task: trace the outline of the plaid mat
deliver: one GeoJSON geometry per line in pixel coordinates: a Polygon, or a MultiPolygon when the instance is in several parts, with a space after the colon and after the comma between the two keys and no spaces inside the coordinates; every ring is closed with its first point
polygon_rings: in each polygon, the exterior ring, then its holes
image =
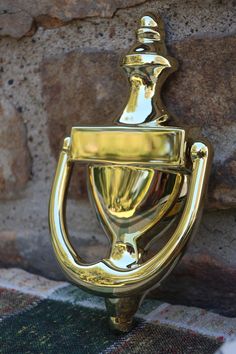
{"type": "Polygon", "coordinates": [[[181,306],[174,306],[154,300],[145,300],[136,317],[136,327],[127,335],[118,335],[111,332],[108,327],[103,299],[90,295],[75,287],[65,282],[56,282],[31,274],[19,269],[0,269],[0,354],[29,354],[56,353],[61,354],[86,353],[112,353],[121,354],[125,353],[172,354],[209,354],[214,353],[226,339],[230,339],[236,335],[236,319],[223,317],[200,309],[181,306]]]}

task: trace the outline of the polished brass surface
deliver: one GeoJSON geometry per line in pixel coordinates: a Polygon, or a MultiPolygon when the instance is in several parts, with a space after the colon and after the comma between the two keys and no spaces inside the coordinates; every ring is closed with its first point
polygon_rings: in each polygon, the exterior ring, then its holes
{"type": "Polygon", "coordinates": [[[169,168],[180,167],[184,167],[185,131],[177,128],[169,128],[159,127],[159,129],[147,127],[121,127],[80,127],[72,128],[71,135],[71,150],[70,159],[88,162],[131,164],[154,165],[158,164],[169,168]]]}
{"type": "Polygon", "coordinates": [[[106,298],[106,304],[112,327],[123,332],[129,330],[132,324],[132,318],[147,291],[159,285],[162,280],[171,271],[183,254],[199,219],[206,188],[211,161],[211,151],[209,144],[200,140],[192,141],[186,134],[184,129],[163,125],[168,119],[169,115],[160,98],[160,88],[167,76],[177,68],[176,61],[167,54],[164,39],[163,25],[160,19],[150,15],[144,15],[141,20],[141,26],[137,34],[138,42],[125,57],[122,63],[131,85],[131,92],[126,107],[115,125],[107,127],[72,127],[71,136],[64,139],[64,145],[60,155],[52,189],[49,208],[49,221],[53,245],[58,262],[70,280],[84,289],[106,298]],[[86,263],[70,243],[66,227],[65,214],[66,197],[73,164],[86,162],[88,173],[88,189],[90,198],[100,222],[110,241],[110,253],[107,258],[91,264],[86,263]]]}
{"type": "Polygon", "coordinates": [[[163,23],[160,17],[156,19],[151,15],[142,16],[140,27],[137,32],[137,42],[123,59],[122,66],[128,77],[131,88],[130,93],[130,97],[126,106],[122,114],[118,120],[119,123],[134,125],[151,122],[155,126],[168,120],[169,114],[163,104],[161,98],[161,88],[167,77],[176,70],[178,65],[176,60],[167,54],[167,50],[165,44],[165,35],[163,23]]]}

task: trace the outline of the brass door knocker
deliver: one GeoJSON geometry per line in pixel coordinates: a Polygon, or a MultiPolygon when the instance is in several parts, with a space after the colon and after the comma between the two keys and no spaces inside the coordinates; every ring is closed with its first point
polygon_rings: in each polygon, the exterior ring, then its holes
{"type": "Polygon", "coordinates": [[[182,256],[199,218],[204,197],[211,163],[211,154],[209,144],[200,140],[192,141],[184,129],[166,125],[169,115],[160,98],[161,86],[169,74],[176,70],[177,62],[167,54],[164,38],[164,31],[161,19],[148,14],[141,17],[141,25],[137,32],[137,43],[123,59],[122,66],[129,79],[131,90],[127,105],[118,120],[111,126],[80,126],[72,128],[70,137],[65,138],[54,179],[49,206],[49,222],[53,245],[57,259],[63,270],[70,280],[83,289],[105,297],[106,305],[112,327],[122,332],[130,329],[133,317],[141,301],[149,290],[159,285],[174,267],[182,256]],[[88,166],[88,189],[99,220],[111,241],[111,248],[109,258],[87,265],[75,251],[69,240],[65,220],[65,201],[72,165],[77,162],[86,162],[88,166]]]}

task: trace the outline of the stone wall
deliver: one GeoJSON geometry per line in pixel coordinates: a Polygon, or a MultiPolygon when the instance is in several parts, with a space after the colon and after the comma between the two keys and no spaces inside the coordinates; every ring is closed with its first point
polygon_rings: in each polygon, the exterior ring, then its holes
{"type": "MultiPolygon", "coordinates": [[[[118,65],[121,55],[127,51],[134,42],[139,17],[148,11],[162,14],[167,32],[167,44],[170,52],[180,63],[180,69],[168,79],[163,91],[164,101],[173,115],[174,123],[191,129],[206,136],[214,146],[215,154],[204,216],[200,229],[186,255],[174,274],[158,294],[168,300],[196,304],[215,307],[222,312],[236,313],[235,297],[236,293],[236,231],[235,218],[236,196],[236,68],[236,45],[235,0],[196,0],[192,1],[176,0],[101,0],[95,1],[1,0],[0,7],[0,227],[0,264],[4,266],[19,266],[55,278],[63,277],[55,262],[50,243],[47,220],[47,209],[50,189],[58,155],[63,139],[69,132],[72,125],[84,123],[93,124],[111,123],[121,111],[128,93],[127,82],[118,65]],[[205,294],[205,287],[209,287],[208,297],[205,294]]],[[[70,195],[68,215],[72,237],[75,243],[80,245],[80,252],[85,252],[88,260],[96,259],[107,250],[108,246],[86,199],[86,194],[84,170],[80,168],[75,173],[70,195]]]]}

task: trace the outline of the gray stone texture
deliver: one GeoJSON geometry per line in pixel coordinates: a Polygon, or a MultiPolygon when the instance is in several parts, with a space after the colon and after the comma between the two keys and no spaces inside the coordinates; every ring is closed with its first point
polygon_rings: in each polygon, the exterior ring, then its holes
{"type": "MultiPolygon", "coordinates": [[[[236,274],[235,211],[236,200],[235,165],[236,134],[235,115],[235,81],[236,53],[235,36],[236,30],[234,1],[195,0],[190,2],[181,0],[125,1],[23,1],[3,1],[0,6],[0,90],[5,109],[0,111],[0,197],[0,265],[22,267],[53,278],[61,279],[63,275],[57,265],[51,248],[47,220],[47,205],[58,153],[64,136],[68,134],[72,125],[84,123],[95,124],[111,123],[123,108],[128,90],[126,79],[118,67],[120,56],[126,52],[135,41],[135,30],[138,26],[138,19],[147,11],[160,12],[166,25],[168,47],[170,52],[180,63],[179,71],[170,77],[163,91],[163,98],[173,117],[171,123],[184,126],[196,134],[203,134],[212,142],[215,150],[214,162],[209,187],[207,208],[200,229],[185,256],[171,277],[155,295],[173,301],[208,307],[229,315],[235,315],[236,310],[234,302],[236,290],[234,286],[236,274]],[[3,152],[8,148],[7,159],[3,160],[3,152]]],[[[79,169],[73,176],[71,195],[80,197],[69,200],[68,217],[73,244],[91,261],[105,255],[108,249],[102,230],[98,226],[94,213],[86,200],[84,169],[79,169]]]]}
{"type": "Polygon", "coordinates": [[[0,91],[0,149],[1,152],[0,157],[0,199],[13,198],[20,195],[21,190],[25,187],[30,177],[30,156],[27,144],[26,130],[21,116],[12,105],[9,100],[4,97],[3,92],[0,91]]]}
{"type": "Polygon", "coordinates": [[[115,0],[111,1],[107,0],[61,0],[55,0],[51,1],[45,0],[2,0],[0,6],[0,14],[1,24],[0,35],[5,36],[7,35],[16,38],[20,38],[25,35],[32,35],[38,26],[40,25],[48,28],[60,26],[74,19],[81,19],[95,17],[112,17],[118,9],[123,8],[131,7],[145,2],[145,0],[115,0]]]}

